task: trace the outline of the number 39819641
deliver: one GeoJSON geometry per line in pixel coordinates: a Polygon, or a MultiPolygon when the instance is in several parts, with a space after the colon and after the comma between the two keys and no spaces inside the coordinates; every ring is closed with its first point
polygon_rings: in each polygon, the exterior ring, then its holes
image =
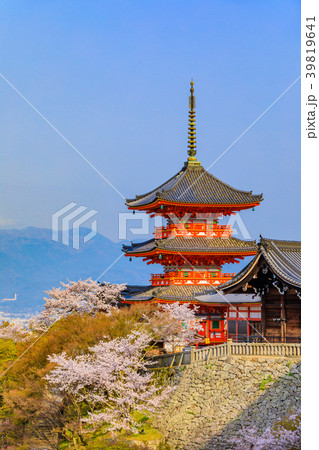
{"type": "Polygon", "coordinates": [[[307,23],[306,26],[306,47],[307,45],[306,54],[306,78],[315,78],[315,53],[316,55],[315,48],[316,43],[315,40],[315,17],[311,17],[313,18],[306,18],[307,23]]]}

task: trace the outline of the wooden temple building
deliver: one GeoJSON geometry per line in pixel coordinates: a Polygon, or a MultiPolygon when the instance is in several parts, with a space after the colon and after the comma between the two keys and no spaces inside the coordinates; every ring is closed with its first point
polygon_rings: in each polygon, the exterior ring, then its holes
{"type": "Polygon", "coordinates": [[[243,270],[219,288],[196,296],[201,304],[219,307],[225,304],[227,309],[227,336],[237,341],[278,342],[291,343],[299,343],[301,338],[301,242],[275,240],[261,238],[257,254],[243,270]]]}
{"type": "MultiPolygon", "coordinates": [[[[141,243],[133,243],[122,246],[127,258],[140,257],[148,264],[161,264],[163,272],[151,276],[151,285],[142,287],[132,286],[127,288],[125,303],[153,301],[159,303],[163,303],[179,301],[199,305],[198,316],[204,327],[202,344],[216,344],[224,342],[228,336],[227,321],[231,313],[229,305],[223,301],[218,303],[200,300],[197,295],[230,282],[235,273],[223,273],[222,268],[225,263],[237,263],[245,257],[258,255],[258,246],[255,241],[246,241],[232,237],[232,227],[219,224],[219,219],[245,209],[254,209],[262,200],[262,195],[255,195],[250,191],[242,191],[228,185],[206,171],[196,157],[196,131],[194,83],[191,82],[189,102],[188,158],[181,169],[167,181],[144,195],[139,195],[134,199],[127,199],[126,204],[130,210],[146,212],[152,216],[159,215],[168,221],[165,227],[155,227],[154,238],[141,243]]],[[[256,299],[248,305],[248,319],[260,319],[261,312],[260,299],[256,299]]],[[[248,303],[244,300],[244,307],[248,303]]]]}

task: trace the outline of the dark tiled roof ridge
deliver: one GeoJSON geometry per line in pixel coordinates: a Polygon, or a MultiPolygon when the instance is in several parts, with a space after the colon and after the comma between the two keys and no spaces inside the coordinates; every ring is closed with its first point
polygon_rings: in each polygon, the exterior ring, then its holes
{"type": "Polygon", "coordinates": [[[245,243],[256,244],[256,240],[244,240],[233,236],[221,237],[217,237],[197,236],[182,236],[176,235],[178,236],[173,236],[169,238],[156,239],[156,242],[160,243],[163,242],[161,241],[166,242],[170,241],[173,242],[175,238],[176,240],[181,238],[183,240],[191,242],[192,239],[197,240],[197,239],[206,240],[211,240],[218,241],[216,240],[229,241],[236,241],[239,243],[245,243]]]}
{"type": "Polygon", "coordinates": [[[279,243],[279,241],[273,241],[275,240],[267,242],[269,243],[265,246],[262,242],[260,250],[264,258],[267,263],[271,268],[276,275],[284,281],[291,285],[299,287],[301,286],[300,276],[300,260],[292,259],[292,253],[296,254],[300,253],[300,242],[296,241],[294,243],[299,245],[298,247],[294,245],[293,252],[291,248],[277,246],[275,242],[279,243]]]}
{"type": "MultiPolygon", "coordinates": [[[[287,264],[285,265],[290,266],[291,266],[296,269],[298,270],[300,269],[300,265],[299,267],[298,265],[293,262],[295,261],[290,260],[288,261],[287,259],[287,264]]],[[[274,242],[272,242],[273,248],[274,246],[277,251],[278,252],[282,254],[282,249],[281,249],[278,247],[277,246],[274,242]]],[[[293,249],[296,250],[297,252],[297,249],[293,249]]],[[[288,250],[291,251],[291,249],[288,250]]],[[[300,253],[299,251],[298,253],[300,253]]]]}
{"type": "Polygon", "coordinates": [[[266,238],[260,235],[260,244],[262,245],[274,242],[277,245],[283,244],[284,245],[286,244],[294,246],[300,249],[301,245],[301,241],[295,240],[282,240],[278,239],[266,238]]]}
{"type": "MultiPolygon", "coordinates": [[[[219,179],[219,178],[212,174],[202,167],[203,171],[209,176],[211,177],[215,180],[234,191],[245,194],[252,195],[252,190],[250,191],[242,190],[238,189],[219,179]]],[[[256,194],[253,196],[257,197],[261,197],[263,196],[262,192],[261,194],[256,194]]]]}
{"type": "Polygon", "coordinates": [[[278,265],[278,261],[277,263],[272,259],[270,259],[268,255],[263,255],[265,259],[275,274],[284,281],[291,285],[300,287],[300,282],[293,277],[289,275],[289,273],[294,272],[289,269],[289,265],[285,264],[281,261],[280,260],[281,269],[278,265]]]}
{"type": "Polygon", "coordinates": [[[138,243],[131,242],[131,245],[123,244],[123,252],[126,249],[130,249],[136,247],[142,246],[153,243],[153,241],[155,246],[155,238],[154,238],[149,239],[149,240],[138,243]]]}
{"type": "MultiPolygon", "coordinates": [[[[198,166],[187,165],[186,169],[184,173],[169,190],[172,195],[174,191],[178,189],[179,185],[182,183],[184,176],[186,176],[188,171],[191,172],[201,171],[202,173],[199,177],[199,179],[205,176],[210,176],[213,180],[230,189],[234,192],[242,194],[251,195],[254,197],[260,197],[260,201],[262,198],[263,194],[255,195],[252,194],[252,191],[248,191],[240,190],[224,182],[209,172],[201,166],[202,165],[198,166]]],[[[159,192],[158,198],[163,198],[166,191],[164,189],[160,194],[159,192]]],[[[191,186],[196,185],[196,184],[198,180],[194,181],[191,186]]]]}
{"type": "Polygon", "coordinates": [[[215,204],[228,205],[226,204],[245,205],[249,203],[260,203],[263,199],[263,194],[254,195],[251,191],[240,190],[224,182],[206,170],[201,165],[197,165],[186,164],[182,169],[167,181],[156,188],[142,195],[136,195],[135,199],[126,199],[126,203],[129,207],[140,206],[145,206],[153,203],[158,199],[166,200],[170,202],[192,204],[202,203],[212,206],[215,204]],[[208,192],[203,191],[203,186],[209,186],[208,192]]]}
{"type": "Polygon", "coordinates": [[[248,250],[257,252],[258,248],[255,240],[248,241],[233,237],[222,238],[220,237],[214,237],[208,238],[204,236],[202,237],[191,237],[175,236],[171,238],[156,239],[154,238],[137,244],[127,245],[123,245],[123,250],[128,253],[136,251],[145,247],[141,252],[151,251],[157,248],[161,250],[182,251],[194,252],[198,251],[204,251],[205,248],[208,253],[210,249],[213,250],[220,249],[220,254],[224,248],[226,252],[230,249],[238,251],[248,250]]]}
{"type": "Polygon", "coordinates": [[[190,167],[196,171],[200,171],[202,168],[203,170],[202,166],[195,166],[193,167],[188,165],[187,166],[183,166],[185,167],[184,174],[181,176],[179,178],[173,186],[169,189],[167,191],[163,190],[158,196],[159,198],[163,198],[163,194],[164,194],[167,192],[173,193],[179,186],[181,183],[183,179],[183,178],[187,176],[187,173],[190,169],[190,167]]]}

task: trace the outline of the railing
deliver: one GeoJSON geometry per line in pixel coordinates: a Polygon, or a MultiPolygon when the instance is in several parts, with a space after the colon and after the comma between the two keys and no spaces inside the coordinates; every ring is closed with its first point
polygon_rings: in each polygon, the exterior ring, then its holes
{"type": "Polygon", "coordinates": [[[149,366],[150,368],[171,367],[200,363],[207,363],[215,358],[230,356],[263,356],[270,357],[277,356],[284,357],[301,358],[301,344],[294,344],[278,343],[274,344],[260,343],[235,343],[228,339],[227,343],[210,347],[208,346],[201,349],[192,349],[188,351],[162,355],[149,359],[153,362],[149,366]]]}
{"type": "Polygon", "coordinates": [[[230,346],[230,355],[235,356],[239,355],[248,356],[272,356],[295,357],[301,357],[301,344],[295,344],[277,343],[273,344],[263,343],[234,343],[226,344],[230,346]]]}
{"type": "Polygon", "coordinates": [[[165,226],[159,227],[155,227],[155,231],[154,233],[156,239],[166,238],[172,236],[190,236],[188,235],[197,236],[204,235],[208,237],[227,237],[231,236],[232,230],[232,225],[223,225],[203,223],[177,223],[165,226]]]}
{"type": "Polygon", "coordinates": [[[171,271],[163,274],[151,274],[151,281],[153,286],[162,285],[178,284],[182,285],[189,284],[188,281],[192,281],[192,284],[204,284],[211,285],[213,281],[215,285],[224,283],[232,278],[236,273],[224,273],[220,272],[212,273],[208,271],[188,271],[186,277],[183,271],[175,272],[171,271]]]}
{"type": "MultiPolygon", "coordinates": [[[[265,335],[263,336],[251,336],[249,337],[247,342],[262,343],[266,341],[266,342],[273,343],[301,343],[301,337],[297,337],[289,336],[283,338],[280,336],[269,335],[265,335]]],[[[234,337],[232,341],[235,341],[234,337]]]]}

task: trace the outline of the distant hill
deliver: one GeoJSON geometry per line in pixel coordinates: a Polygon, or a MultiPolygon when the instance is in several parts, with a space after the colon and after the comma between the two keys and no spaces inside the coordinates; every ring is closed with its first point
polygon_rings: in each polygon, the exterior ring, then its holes
{"type": "MultiPolygon", "coordinates": [[[[52,240],[51,230],[31,227],[20,230],[15,229],[5,230],[0,230],[0,312],[18,314],[31,314],[42,309],[44,291],[59,286],[60,281],[84,279],[91,277],[95,279],[105,271],[122,253],[121,249],[122,245],[114,243],[107,238],[99,234],[88,242],[81,245],[79,251],[52,240]],[[3,301],[3,299],[14,298],[15,292],[17,296],[17,301],[3,301]]],[[[150,267],[135,257],[131,263],[128,258],[122,256],[99,281],[109,281],[114,283],[149,284],[150,267]]],[[[80,237],[86,235],[90,230],[80,229],[80,237]]]]}

